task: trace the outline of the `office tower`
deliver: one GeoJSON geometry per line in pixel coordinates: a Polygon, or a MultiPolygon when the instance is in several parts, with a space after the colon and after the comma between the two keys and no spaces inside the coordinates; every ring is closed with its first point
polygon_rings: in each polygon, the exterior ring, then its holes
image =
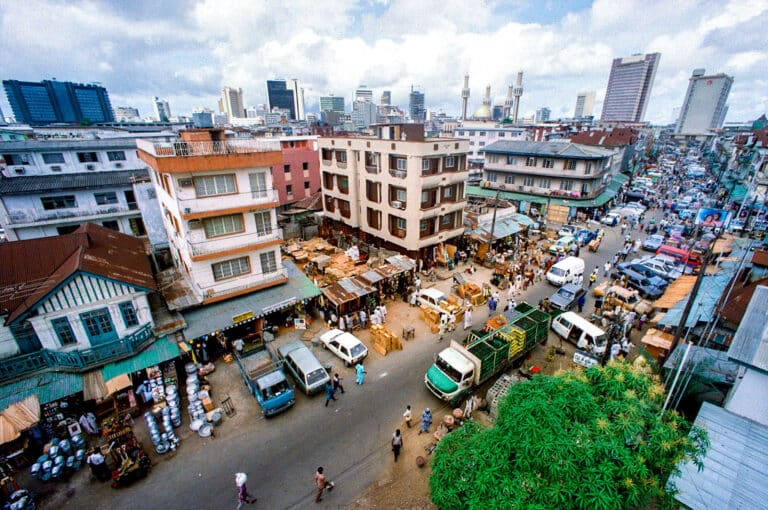
{"type": "Polygon", "coordinates": [[[680,113],[675,132],[679,134],[708,134],[710,129],[717,129],[721,127],[725,116],[727,99],[733,82],[733,77],[721,73],[713,75],[705,75],[705,69],[695,69],[692,74],[680,113]]]}
{"type": "Polygon", "coordinates": [[[114,110],[115,120],[118,122],[136,122],[141,120],[138,109],[133,107],[127,107],[116,107],[114,110]]]}
{"type": "Polygon", "coordinates": [[[0,124],[4,124],[6,123],[4,115],[2,110],[0,107],[0,124]]]}
{"type": "Polygon", "coordinates": [[[223,87],[222,90],[222,95],[219,101],[219,108],[220,112],[227,115],[228,119],[237,118],[244,118],[246,114],[245,111],[243,99],[242,88],[223,87]]]}
{"type": "Polygon", "coordinates": [[[9,102],[17,122],[33,125],[45,125],[53,123],[102,123],[115,121],[111,104],[107,90],[102,86],[95,84],[85,84],[47,80],[40,82],[29,82],[14,80],[4,80],[3,84],[9,102]]]}
{"type": "Polygon", "coordinates": [[[377,108],[375,104],[369,101],[358,100],[353,102],[353,111],[351,116],[352,121],[356,128],[366,128],[373,124],[375,124],[377,119],[377,108]]]}
{"type": "Polygon", "coordinates": [[[391,106],[391,92],[387,90],[386,90],[382,92],[380,100],[380,104],[383,106],[391,106]]]}
{"type": "Polygon", "coordinates": [[[523,92],[522,82],[523,76],[523,72],[519,71],[517,75],[515,86],[513,90],[514,99],[513,117],[512,119],[515,124],[518,122],[518,118],[520,102],[523,92]]]}
{"type": "Polygon", "coordinates": [[[611,70],[601,116],[602,121],[642,122],[647,106],[660,57],[660,53],[638,54],[627,57],[614,59],[611,70]]]}
{"type": "Polygon", "coordinates": [[[373,102],[373,93],[371,89],[369,89],[364,85],[360,85],[355,92],[355,101],[366,101],[373,102]]]}
{"type": "Polygon", "coordinates": [[[297,78],[289,80],[267,80],[267,92],[270,110],[276,108],[288,110],[292,120],[304,120],[305,116],[303,90],[299,86],[297,78]]]}
{"type": "Polygon", "coordinates": [[[342,114],[345,112],[345,104],[344,97],[340,96],[334,96],[332,93],[327,96],[321,96],[319,101],[320,105],[320,112],[330,111],[342,114]]]}
{"type": "Polygon", "coordinates": [[[171,112],[169,104],[167,100],[154,97],[153,102],[157,119],[161,122],[168,122],[171,117],[171,112]]]}
{"type": "Polygon", "coordinates": [[[551,113],[551,110],[547,107],[541,107],[535,111],[535,121],[536,123],[549,121],[551,113]]]}
{"type": "Polygon", "coordinates": [[[411,91],[409,95],[409,115],[412,121],[423,122],[425,119],[425,102],[423,93],[415,90],[413,86],[411,86],[411,91]]]}
{"type": "Polygon", "coordinates": [[[595,97],[595,91],[590,91],[588,92],[581,92],[577,94],[576,104],[574,114],[574,118],[579,118],[592,116],[593,112],[595,97]]]}

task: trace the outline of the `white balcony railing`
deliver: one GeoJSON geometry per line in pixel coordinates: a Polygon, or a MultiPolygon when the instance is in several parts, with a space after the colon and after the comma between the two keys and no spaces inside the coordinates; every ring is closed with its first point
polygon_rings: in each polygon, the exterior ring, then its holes
{"type": "Polygon", "coordinates": [[[267,234],[249,233],[198,241],[192,240],[187,241],[190,252],[193,256],[198,256],[211,254],[227,250],[236,250],[236,249],[283,239],[283,230],[278,228],[267,234]]]}
{"type": "Polygon", "coordinates": [[[125,205],[110,205],[97,208],[72,208],[56,210],[44,211],[29,210],[23,211],[14,210],[9,212],[9,224],[16,225],[41,222],[53,222],[76,218],[80,219],[88,217],[100,217],[114,215],[120,215],[132,212],[139,212],[125,205]]]}
{"type": "Polygon", "coordinates": [[[228,195],[216,195],[205,197],[185,199],[180,197],[178,201],[181,212],[186,215],[200,213],[212,212],[234,208],[238,208],[270,203],[277,202],[278,198],[277,190],[272,189],[255,192],[246,192],[228,195]]]}
{"type": "Polygon", "coordinates": [[[272,273],[262,274],[261,273],[260,278],[250,280],[249,283],[242,285],[228,287],[222,286],[201,289],[203,294],[203,299],[209,299],[236,293],[242,291],[287,279],[287,270],[283,267],[272,273]]]}
{"type": "Polygon", "coordinates": [[[154,142],[147,140],[137,140],[137,148],[158,158],[167,157],[189,157],[234,154],[241,154],[282,151],[280,142],[275,140],[239,139],[237,140],[214,141],[206,142],[201,141],[189,142],[180,141],[170,142],[154,142]]]}

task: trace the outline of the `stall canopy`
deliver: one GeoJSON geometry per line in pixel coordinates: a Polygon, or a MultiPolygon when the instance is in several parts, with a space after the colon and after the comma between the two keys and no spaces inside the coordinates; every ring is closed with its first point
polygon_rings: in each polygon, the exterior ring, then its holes
{"type": "MultiPolygon", "coordinates": [[[[696,296],[692,307],[687,319],[684,327],[689,328],[696,326],[699,322],[709,322],[714,317],[714,310],[731,277],[731,271],[722,271],[717,274],[703,277],[701,285],[696,296]]],[[[688,295],[666,312],[664,316],[658,323],[660,327],[677,326],[682,319],[683,312],[690,295],[688,295]]]]}
{"type": "Polygon", "coordinates": [[[163,336],[155,340],[151,345],[135,356],[106,365],[101,370],[103,380],[110,380],[124,374],[128,374],[163,362],[177,357],[181,354],[176,343],[163,336]]]}
{"type": "Polygon", "coordinates": [[[343,278],[332,284],[322,289],[322,293],[334,304],[338,306],[372,293],[377,290],[369,284],[363,276],[352,276],[343,278]]]}
{"type": "Polygon", "coordinates": [[[83,398],[85,401],[92,400],[99,400],[103,399],[109,395],[102,372],[101,370],[93,370],[85,373],[83,376],[83,398]]]}
{"type": "Polygon", "coordinates": [[[191,340],[218,330],[225,330],[292,306],[301,301],[321,295],[317,286],[298,269],[296,265],[289,261],[282,261],[283,266],[286,270],[288,281],[283,284],[242,296],[182,312],[188,328],[184,331],[186,339],[191,340]]]}
{"type": "Polygon", "coordinates": [[[36,395],[41,404],[48,403],[82,391],[83,387],[82,375],[59,372],[46,372],[0,386],[0,409],[4,409],[17,402],[21,401],[30,396],[36,395]]]}
{"type": "Polygon", "coordinates": [[[0,444],[4,444],[13,440],[19,437],[20,433],[28,429],[40,421],[40,404],[36,396],[32,395],[19,402],[13,404],[0,414],[0,444]]]}

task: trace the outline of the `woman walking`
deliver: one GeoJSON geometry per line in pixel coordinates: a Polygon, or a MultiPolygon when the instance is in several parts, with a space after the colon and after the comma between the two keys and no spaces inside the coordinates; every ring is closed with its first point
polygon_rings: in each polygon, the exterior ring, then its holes
{"type": "Polygon", "coordinates": [[[364,379],[366,372],[362,363],[362,361],[355,366],[356,374],[356,381],[358,385],[362,385],[364,383],[364,379]]]}
{"type": "Polygon", "coordinates": [[[394,461],[397,462],[397,459],[400,453],[401,448],[403,443],[402,441],[402,437],[400,429],[396,429],[391,441],[393,454],[394,454],[394,461]]]}
{"type": "Polygon", "coordinates": [[[238,510],[242,507],[243,503],[247,503],[251,504],[256,502],[258,498],[254,498],[248,491],[246,485],[247,479],[247,475],[244,473],[236,473],[235,477],[236,485],[238,488],[238,501],[237,508],[238,510]]]}
{"type": "Polygon", "coordinates": [[[421,426],[418,434],[429,432],[429,428],[432,422],[432,417],[430,408],[426,407],[424,411],[421,416],[421,426]]]}

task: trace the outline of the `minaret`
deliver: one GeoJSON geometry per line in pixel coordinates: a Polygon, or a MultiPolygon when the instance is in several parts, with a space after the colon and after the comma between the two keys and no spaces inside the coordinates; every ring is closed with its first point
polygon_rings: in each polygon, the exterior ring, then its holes
{"type": "Polygon", "coordinates": [[[513,92],[514,98],[515,96],[513,115],[513,123],[517,125],[518,118],[520,99],[523,93],[522,81],[523,77],[523,72],[519,71],[517,75],[517,80],[513,92]]]}
{"type": "Polygon", "coordinates": [[[488,106],[490,110],[491,100],[491,87],[489,83],[486,88],[485,95],[483,100],[483,104],[488,106]]]}
{"type": "Polygon", "coordinates": [[[464,80],[464,85],[462,89],[461,95],[462,99],[462,115],[461,119],[466,121],[467,117],[468,100],[470,96],[469,81],[469,75],[465,73],[464,80]]]}
{"type": "Polygon", "coordinates": [[[503,118],[510,118],[511,116],[512,108],[514,100],[513,99],[513,87],[511,84],[508,86],[508,90],[504,105],[503,114],[503,118]]]}

